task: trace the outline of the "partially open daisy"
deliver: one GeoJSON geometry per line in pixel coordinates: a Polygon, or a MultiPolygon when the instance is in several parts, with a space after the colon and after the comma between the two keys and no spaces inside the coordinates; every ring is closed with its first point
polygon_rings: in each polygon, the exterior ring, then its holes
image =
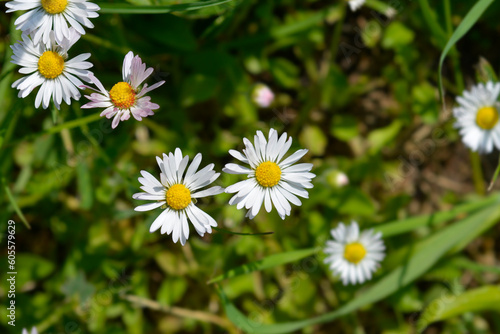
{"type": "Polygon", "coordinates": [[[109,92],[104,87],[100,81],[92,75],[88,78],[97,86],[99,90],[93,88],[88,86],[82,86],[97,91],[86,97],[91,101],[81,107],[84,108],[93,108],[102,107],[106,108],[100,115],[109,118],[114,117],[112,124],[112,129],[116,127],[120,121],[124,121],[129,119],[131,114],[136,120],[141,121],[143,117],[154,115],[153,111],[159,108],[158,104],[150,102],[151,98],[144,95],[162,85],[166,81],[161,81],[149,87],[146,83],[141,87],[142,82],[148,78],[153,72],[153,68],[146,68],[146,64],[142,62],[141,58],[137,54],[135,57],[131,50],[125,57],[123,62],[122,73],[123,81],[116,83],[109,92]]]}
{"type": "Polygon", "coordinates": [[[500,104],[497,99],[500,93],[500,83],[494,83],[490,81],[485,84],[480,83],[470,89],[472,90],[463,92],[463,96],[457,97],[457,101],[459,106],[453,109],[453,113],[456,119],[455,127],[460,129],[460,133],[464,144],[473,151],[477,151],[481,153],[490,153],[494,147],[500,150],[500,127],[499,116],[500,104]]]}
{"type": "Polygon", "coordinates": [[[73,27],[79,34],[85,34],[84,26],[90,29],[94,27],[88,18],[94,18],[98,16],[96,12],[100,9],[97,5],[86,0],[14,0],[6,3],[7,13],[22,10],[29,10],[15,21],[16,28],[24,33],[31,35],[35,44],[37,45],[41,39],[46,45],[50,40],[50,32],[54,31],[56,40],[60,41],[64,38],[70,38],[70,31],[69,27],[73,27]]]}
{"type": "Polygon", "coordinates": [[[372,273],[374,273],[385,256],[384,252],[385,248],[380,232],[375,234],[373,230],[367,230],[360,233],[358,224],[353,221],[350,226],[346,226],[341,222],[337,228],[331,230],[331,234],[334,240],[327,241],[324,252],[327,256],[324,261],[329,266],[333,273],[340,276],[344,285],[362,283],[372,278],[372,273]]]}
{"type": "Polygon", "coordinates": [[[55,40],[53,31],[51,34],[50,43],[47,45],[41,43],[35,44],[26,34],[22,35],[22,40],[10,47],[13,49],[12,62],[21,66],[19,73],[25,74],[29,74],[14,82],[11,87],[19,89],[19,97],[24,98],[30,94],[33,89],[41,85],[35,99],[35,107],[38,108],[41,104],[44,109],[48,108],[50,100],[53,100],[55,106],[58,110],[63,99],[69,106],[71,99],[79,100],[81,95],[77,87],[83,85],[82,80],[87,81],[91,72],[87,70],[92,67],[92,63],[84,61],[90,57],[90,53],[81,54],[72,59],[68,59],[67,53],[70,48],[81,36],[74,29],[70,29],[70,38],[57,42],[55,40]]]}
{"type": "Polygon", "coordinates": [[[136,207],[135,211],[148,211],[160,207],[164,207],[164,211],[156,218],[150,228],[151,233],[161,228],[161,233],[171,234],[175,244],[179,239],[183,246],[189,236],[188,218],[200,236],[212,232],[211,227],[217,226],[217,222],[210,216],[195,205],[197,199],[222,193],[224,188],[216,186],[203,190],[199,190],[213,183],[220,175],[213,170],[214,164],[209,165],[197,172],[203,155],[197,154],[188,168],[189,156],[183,156],[181,151],[178,147],[174,153],[163,154],[163,158],[156,158],[161,171],[160,176],[161,182],[149,173],[141,170],[142,177],[137,180],[142,184],[141,189],[146,192],[133,194],[133,198],[140,200],[154,200],[155,202],[136,207]]]}
{"type": "Polygon", "coordinates": [[[248,179],[237,183],[226,188],[226,193],[237,193],[230,199],[229,204],[236,204],[238,209],[245,207],[248,211],[246,216],[252,219],[257,215],[263,203],[267,212],[271,211],[273,204],[282,220],[291,212],[290,202],[298,206],[302,204],[298,196],[308,199],[308,192],[304,189],[313,187],[311,180],[316,176],[309,172],[314,165],[308,163],[294,164],[307,153],[307,149],[299,150],[287,158],[282,160],[292,144],[292,138],[288,138],[286,132],[279,137],[276,130],[270,129],[268,142],[261,131],[257,131],[253,144],[246,138],[242,139],[246,147],[242,153],[234,150],[228,151],[233,157],[250,166],[250,168],[231,163],[225,165],[223,171],[230,174],[246,174],[248,179]]]}
{"type": "Polygon", "coordinates": [[[351,10],[354,11],[355,11],[362,7],[365,2],[365,0],[347,0],[351,10]]]}

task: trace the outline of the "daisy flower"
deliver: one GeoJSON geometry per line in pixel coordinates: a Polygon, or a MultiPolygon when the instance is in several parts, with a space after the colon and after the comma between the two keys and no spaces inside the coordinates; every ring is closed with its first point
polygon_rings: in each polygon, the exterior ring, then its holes
{"type": "Polygon", "coordinates": [[[171,234],[175,244],[179,239],[183,246],[189,236],[188,218],[190,220],[198,234],[203,237],[205,232],[210,233],[217,224],[214,219],[195,205],[197,199],[222,193],[224,188],[216,186],[203,190],[199,190],[213,183],[220,175],[213,170],[214,164],[209,165],[197,172],[203,155],[197,154],[188,168],[189,156],[183,156],[181,151],[178,147],[174,153],[163,154],[163,158],[156,158],[161,171],[160,176],[161,182],[149,173],[141,170],[142,177],[137,180],[142,184],[141,189],[146,192],[133,194],[133,198],[139,200],[154,200],[155,202],[137,206],[134,211],[147,211],[165,206],[164,210],[155,220],[149,229],[151,233],[161,228],[161,233],[171,234]]]}
{"type": "Polygon", "coordinates": [[[245,207],[248,211],[246,216],[252,219],[257,215],[263,203],[267,212],[271,211],[273,203],[279,215],[283,219],[292,212],[290,202],[298,206],[302,204],[298,196],[308,199],[308,192],[304,189],[313,187],[311,180],[316,176],[309,172],[314,165],[308,163],[294,164],[307,153],[307,149],[299,150],[287,158],[282,160],[292,144],[292,138],[288,138],[286,132],[279,137],[276,130],[270,129],[268,142],[261,131],[257,131],[253,145],[247,138],[243,139],[245,147],[243,154],[234,150],[228,151],[232,156],[242,162],[248,164],[250,168],[231,163],[225,165],[223,171],[230,174],[246,174],[248,178],[226,188],[226,193],[237,193],[230,199],[229,204],[236,204],[238,209],[245,207]]]}
{"type": "Polygon", "coordinates": [[[101,8],[97,5],[85,0],[14,0],[6,3],[7,13],[22,10],[29,10],[15,21],[16,29],[20,30],[24,33],[32,35],[34,44],[38,44],[40,40],[46,45],[50,40],[50,32],[54,31],[56,39],[60,41],[64,38],[70,38],[71,34],[70,27],[72,27],[80,34],[85,34],[84,26],[90,29],[94,27],[88,18],[94,18],[98,16],[96,12],[101,8]]]}
{"type": "Polygon", "coordinates": [[[81,95],[77,87],[83,85],[80,79],[87,81],[91,72],[87,70],[92,67],[92,63],[84,61],[90,57],[90,53],[81,54],[72,59],[68,59],[68,51],[73,44],[80,38],[80,34],[71,28],[69,40],[65,38],[61,41],[56,43],[53,31],[50,35],[50,43],[47,45],[41,43],[36,44],[25,34],[22,35],[22,40],[11,46],[13,51],[12,62],[21,66],[19,73],[28,74],[12,84],[12,88],[17,88],[19,91],[18,97],[24,98],[30,94],[33,89],[41,85],[35,99],[35,107],[38,108],[41,104],[44,109],[48,108],[51,98],[58,110],[63,99],[69,106],[71,99],[79,100],[81,95]]]}
{"type": "Polygon", "coordinates": [[[457,97],[458,107],[453,108],[453,113],[456,119],[455,127],[459,128],[463,143],[473,151],[477,151],[481,153],[490,153],[494,147],[500,150],[500,131],[499,112],[500,103],[497,101],[500,93],[500,83],[494,83],[490,81],[485,84],[481,83],[475,86],[469,91],[464,91],[463,96],[457,97]]]}
{"type": "MultiPolygon", "coordinates": [[[[32,327],[31,334],[38,334],[38,332],[36,328],[34,327],[32,327]]],[[[22,333],[23,334],[30,334],[27,329],[23,328],[22,333]]]]}
{"type": "Polygon", "coordinates": [[[84,108],[90,108],[103,107],[107,108],[100,115],[105,116],[109,119],[114,116],[112,123],[112,127],[114,130],[120,121],[124,121],[129,119],[131,114],[136,120],[141,121],[143,117],[154,115],[153,111],[159,108],[158,104],[150,102],[151,98],[144,95],[162,85],[166,81],[161,81],[149,87],[146,83],[141,87],[142,82],[148,78],[153,72],[153,68],[146,68],[146,64],[142,62],[141,58],[137,55],[135,57],[131,50],[125,57],[123,62],[122,73],[123,81],[115,84],[108,93],[100,81],[93,75],[89,76],[90,80],[97,86],[99,90],[93,88],[88,86],[82,86],[91,89],[97,92],[85,97],[91,101],[81,107],[84,108]]]}
{"type": "Polygon", "coordinates": [[[384,259],[385,255],[384,251],[385,247],[382,238],[381,232],[375,234],[372,229],[360,233],[358,224],[354,221],[347,227],[342,223],[339,224],[337,228],[331,230],[331,234],[334,240],[327,241],[324,251],[327,256],[324,262],[329,265],[331,271],[335,274],[340,276],[344,285],[362,283],[372,278],[372,274],[379,267],[379,263],[384,259]]]}
{"type": "Polygon", "coordinates": [[[348,0],[348,5],[349,5],[351,10],[354,11],[355,11],[362,7],[365,2],[365,0],[348,0]]]}

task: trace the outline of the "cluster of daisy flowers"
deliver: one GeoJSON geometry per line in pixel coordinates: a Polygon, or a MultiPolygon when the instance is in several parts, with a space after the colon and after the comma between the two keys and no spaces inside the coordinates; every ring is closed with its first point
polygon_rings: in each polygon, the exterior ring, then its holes
{"type": "Polygon", "coordinates": [[[35,107],[47,109],[51,101],[58,110],[63,100],[69,106],[72,100],[78,101],[81,96],[80,89],[88,88],[97,91],[86,97],[91,101],[81,108],[105,107],[101,115],[109,118],[113,117],[112,128],[116,127],[119,122],[129,119],[131,115],[140,122],[143,117],[151,116],[159,106],[151,101],[145,94],[162,85],[164,80],[149,87],[143,83],[153,72],[153,68],[146,68],[140,57],[130,52],[125,56],[122,69],[122,81],[117,83],[108,92],[89,69],[93,66],[88,60],[92,54],[85,53],[69,59],[69,50],[85,32],[85,28],[94,28],[89,18],[95,18],[100,7],[86,0],[14,0],[6,3],[7,12],[22,10],[27,12],[21,15],[15,22],[16,28],[22,31],[22,40],[11,46],[13,51],[12,62],[20,66],[19,73],[26,75],[15,82],[11,86],[19,90],[18,97],[25,98],[36,88],[40,87],[35,98],[35,107]],[[97,89],[85,85],[82,81],[95,84],[97,89]]]}
{"type": "MultiPolygon", "coordinates": [[[[247,210],[246,217],[253,219],[263,207],[269,213],[274,207],[280,217],[284,219],[291,214],[292,205],[302,206],[301,198],[308,198],[308,189],[313,187],[311,182],[315,175],[310,172],[313,166],[309,163],[296,163],[309,151],[303,148],[284,158],[292,144],[292,138],[285,133],[280,136],[276,130],[270,129],[267,139],[261,131],[257,131],[253,143],[245,137],[243,141],[244,147],[243,152],[230,149],[229,154],[243,164],[227,163],[222,171],[231,174],[246,175],[246,179],[224,188],[217,186],[211,186],[221,175],[214,170],[214,163],[201,168],[202,156],[200,152],[190,161],[189,155],[184,156],[180,148],[176,148],[174,152],[156,158],[160,173],[159,179],[143,169],[139,178],[142,192],[134,194],[132,199],[153,201],[138,206],[134,209],[140,212],[162,208],[163,210],[153,222],[149,229],[151,233],[160,230],[161,234],[172,235],[173,242],[185,245],[190,233],[189,221],[202,238],[206,233],[212,233],[212,228],[218,226],[216,220],[198,207],[196,202],[206,197],[226,193],[234,194],[228,204],[247,210]]],[[[385,248],[380,233],[375,234],[371,229],[360,233],[357,223],[353,222],[348,228],[342,224],[331,231],[334,241],[328,241],[324,251],[328,255],[325,260],[334,274],[339,275],[344,285],[361,283],[370,279],[384,257],[385,248]]]]}
{"type": "Polygon", "coordinates": [[[260,130],[254,137],[254,144],[244,137],[245,149],[241,152],[230,150],[230,155],[249,167],[233,163],[226,164],[223,171],[230,174],[247,175],[246,179],[224,189],[218,186],[203,189],[213,183],[221,174],[214,171],[214,163],[199,170],[202,158],[202,154],[197,154],[189,165],[189,156],[184,156],[178,147],[174,153],[165,154],[161,157],[157,157],[157,162],[161,172],[159,180],[146,171],[142,171],[139,179],[143,192],[134,194],[133,199],[156,201],[135,207],[135,211],[146,211],[162,207],[163,211],[152,224],[150,229],[151,233],[159,229],[163,233],[171,234],[174,242],[180,241],[183,246],[189,236],[188,219],[200,236],[212,232],[212,227],[217,227],[217,222],[211,217],[196,206],[196,201],[204,197],[216,195],[224,192],[235,194],[228,203],[240,209],[248,209],[246,216],[253,220],[263,206],[268,213],[274,207],[282,219],[291,214],[291,203],[298,206],[302,204],[299,197],[308,198],[307,189],[313,187],[311,180],[316,176],[310,172],[313,166],[309,163],[294,164],[309,151],[305,149],[299,150],[288,157],[284,158],[292,143],[292,138],[285,133],[279,136],[276,130],[271,129],[267,139],[260,130]]]}

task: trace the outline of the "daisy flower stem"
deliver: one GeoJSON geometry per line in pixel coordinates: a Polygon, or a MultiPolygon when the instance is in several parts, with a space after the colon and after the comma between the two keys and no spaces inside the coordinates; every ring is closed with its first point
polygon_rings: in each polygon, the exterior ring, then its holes
{"type": "Polygon", "coordinates": [[[56,104],[52,104],[51,112],[52,118],[54,124],[58,124],[57,123],[59,112],[55,105],[56,104]]]}
{"type": "Polygon", "coordinates": [[[483,175],[481,167],[481,163],[479,154],[476,152],[470,151],[470,156],[472,168],[473,175],[473,179],[475,187],[476,192],[480,195],[484,195],[485,193],[485,188],[483,179],[483,175]]]}
{"type": "Polygon", "coordinates": [[[269,235],[274,234],[274,231],[265,232],[253,233],[246,233],[234,232],[226,229],[222,229],[217,227],[211,227],[215,230],[219,232],[236,235],[252,236],[269,235]]]}

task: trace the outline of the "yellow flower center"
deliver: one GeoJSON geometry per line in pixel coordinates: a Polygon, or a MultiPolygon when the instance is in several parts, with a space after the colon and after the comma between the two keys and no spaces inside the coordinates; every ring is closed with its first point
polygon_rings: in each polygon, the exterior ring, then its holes
{"type": "Polygon", "coordinates": [[[499,118],[498,112],[496,108],[491,106],[487,106],[489,107],[484,107],[478,110],[478,112],[476,116],[476,121],[477,125],[483,129],[488,130],[492,129],[496,124],[498,122],[499,118]]]}
{"type": "Polygon", "coordinates": [[[64,11],[67,6],[68,2],[67,0],[41,0],[42,7],[44,8],[47,13],[54,14],[58,14],[64,11]]]}
{"type": "Polygon", "coordinates": [[[262,163],[256,168],[255,172],[255,176],[257,181],[261,186],[266,187],[272,187],[278,184],[281,178],[281,170],[277,164],[273,162],[268,161],[262,163]]]}
{"type": "Polygon", "coordinates": [[[121,109],[127,109],[131,107],[135,103],[135,99],[136,93],[132,87],[128,83],[124,82],[120,82],[115,84],[109,92],[110,97],[112,101],[115,106],[121,109]]]}
{"type": "Polygon", "coordinates": [[[344,254],[344,258],[348,261],[352,263],[357,264],[364,258],[366,254],[366,250],[364,246],[360,243],[359,242],[355,242],[349,244],[345,246],[344,254]]]}
{"type": "Polygon", "coordinates": [[[186,208],[191,202],[191,194],[189,190],[182,184],[175,184],[169,188],[166,194],[166,199],[168,206],[175,210],[182,210],[186,208]]]}
{"type": "Polygon", "coordinates": [[[57,53],[53,51],[45,51],[41,56],[38,61],[38,69],[41,75],[48,79],[53,79],[59,76],[63,72],[64,66],[64,60],[62,56],[57,53]]]}

